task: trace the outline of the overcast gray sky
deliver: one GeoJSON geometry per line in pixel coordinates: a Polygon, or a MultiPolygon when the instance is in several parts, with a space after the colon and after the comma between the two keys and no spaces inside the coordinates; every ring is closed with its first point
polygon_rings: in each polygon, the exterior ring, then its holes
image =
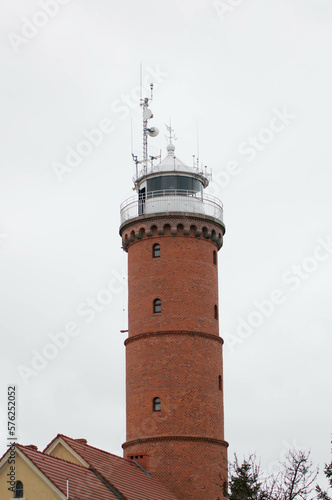
{"type": "Polygon", "coordinates": [[[176,152],[180,159],[190,164],[196,151],[196,123],[198,119],[200,159],[213,171],[213,181],[207,191],[223,200],[226,231],[223,248],[219,251],[221,334],[224,338],[225,434],[230,444],[229,455],[256,452],[267,471],[293,446],[312,450],[313,461],[321,466],[330,459],[331,411],[331,289],[332,259],[331,194],[331,89],[332,3],[328,0],[184,0],[125,2],[110,0],[1,0],[1,194],[0,198],[1,448],[6,448],[6,386],[13,382],[18,383],[18,441],[43,448],[58,432],[88,439],[89,443],[120,455],[125,436],[124,335],[119,331],[126,328],[126,259],[119,236],[119,205],[132,192],[131,121],[135,151],[140,149],[139,66],[142,61],[144,84],[154,82],[153,123],[162,133],[149,143],[165,156],[165,124],[171,119],[177,137],[176,152]],[[55,338],[63,347],[54,348],[55,338]]]}

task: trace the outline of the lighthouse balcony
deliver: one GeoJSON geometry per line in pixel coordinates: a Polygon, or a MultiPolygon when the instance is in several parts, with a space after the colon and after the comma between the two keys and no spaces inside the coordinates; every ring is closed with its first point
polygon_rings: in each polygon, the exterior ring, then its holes
{"type": "Polygon", "coordinates": [[[223,222],[223,206],[221,201],[213,196],[194,191],[178,189],[164,189],[166,190],[153,191],[134,196],[125,200],[121,205],[120,210],[121,220],[121,224],[136,217],[162,213],[175,213],[194,214],[208,216],[223,222]]]}

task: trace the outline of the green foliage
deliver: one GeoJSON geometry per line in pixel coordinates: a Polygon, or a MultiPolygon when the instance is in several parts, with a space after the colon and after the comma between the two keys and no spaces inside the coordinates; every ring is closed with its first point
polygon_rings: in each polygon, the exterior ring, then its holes
{"type": "MultiPolygon", "coordinates": [[[[323,491],[319,485],[317,485],[316,488],[316,492],[318,493],[317,498],[320,500],[332,500],[327,491],[323,491]]],[[[330,487],[332,487],[332,460],[331,463],[325,465],[324,472],[326,476],[329,481],[330,487]]]]}
{"type": "Polygon", "coordinates": [[[267,494],[263,487],[262,483],[260,480],[260,467],[256,463],[256,459],[254,455],[249,456],[248,460],[244,459],[243,464],[239,464],[237,456],[235,455],[234,465],[232,463],[231,468],[229,482],[229,500],[267,500],[268,498],[267,494]]]}
{"type": "Polygon", "coordinates": [[[332,460],[330,464],[326,464],[325,467],[324,471],[326,476],[329,480],[330,485],[332,488],[332,460]]]}
{"type": "MultiPolygon", "coordinates": [[[[314,485],[318,472],[313,466],[310,456],[310,452],[292,449],[288,453],[284,462],[280,464],[280,473],[264,478],[257,463],[255,455],[251,455],[240,464],[236,455],[233,464],[230,464],[229,483],[229,491],[228,498],[231,500],[309,500],[313,499],[314,485]]],[[[321,491],[318,500],[332,500],[326,493],[321,491]]],[[[330,480],[332,483],[332,465],[327,468],[330,480]]],[[[317,488],[316,492],[320,493],[317,488]]]]}

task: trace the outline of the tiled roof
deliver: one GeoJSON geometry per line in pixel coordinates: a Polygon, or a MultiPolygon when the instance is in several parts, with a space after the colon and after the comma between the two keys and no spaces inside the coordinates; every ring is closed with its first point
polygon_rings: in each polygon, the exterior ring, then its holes
{"type": "Polygon", "coordinates": [[[50,456],[42,452],[33,450],[21,445],[15,445],[66,497],[67,487],[67,477],[69,480],[69,500],[89,500],[93,499],[104,500],[118,500],[119,497],[109,490],[97,476],[88,468],[68,462],[62,459],[50,456]]]}
{"type": "MultiPolygon", "coordinates": [[[[61,438],[71,448],[109,483],[115,487],[117,491],[121,493],[126,500],[178,500],[176,496],[172,493],[161,483],[157,479],[150,477],[132,462],[120,457],[78,441],[59,433],[56,439],[61,438]]],[[[47,452],[49,445],[43,452],[47,452]]]]}

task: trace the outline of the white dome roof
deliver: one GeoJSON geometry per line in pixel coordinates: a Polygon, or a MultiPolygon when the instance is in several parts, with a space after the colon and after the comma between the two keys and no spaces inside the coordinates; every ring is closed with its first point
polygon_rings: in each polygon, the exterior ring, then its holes
{"type": "Polygon", "coordinates": [[[159,164],[154,166],[152,170],[154,172],[152,173],[163,172],[175,171],[188,172],[193,173],[194,169],[186,164],[175,156],[174,157],[173,152],[169,153],[168,153],[167,157],[162,160],[159,164]]]}
{"type": "Polygon", "coordinates": [[[182,173],[186,174],[186,173],[199,178],[202,182],[205,188],[209,183],[208,176],[196,166],[190,166],[185,163],[175,156],[175,147],[171,142],[167,147],[167,155],[159,164],[155,165],[149,165],[145,172],[140,171],[136,179],[136,181],[139,185],[142,179],[160,173],[170,173],[175,172],[182,173]]]}

